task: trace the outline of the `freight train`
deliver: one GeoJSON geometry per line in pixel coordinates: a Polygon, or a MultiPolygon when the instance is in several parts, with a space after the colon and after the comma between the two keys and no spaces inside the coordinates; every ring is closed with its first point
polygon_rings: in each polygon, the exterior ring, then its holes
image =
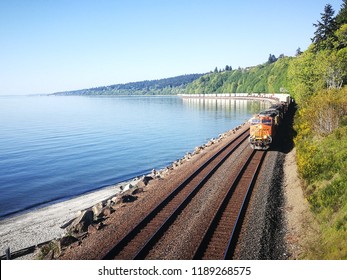
{"type": "Polygon", "coordinates": [[[268,109],[259,113],[259,114],[253,117],[250,121],[250,134],[249,139],[250,145],[252,149],[263,150],[267,150],[273,142],[276,137],[277,132],[278,134],[278,129],[282,121],[287,110],[287,103],[279,103],[273,105],[268,109]]]}

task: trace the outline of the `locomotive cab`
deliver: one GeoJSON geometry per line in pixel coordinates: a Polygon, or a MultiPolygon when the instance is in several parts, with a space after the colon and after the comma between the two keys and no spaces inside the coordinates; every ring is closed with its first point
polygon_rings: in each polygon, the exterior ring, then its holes
{"type": "Polygon", "coordinates": [[[275,119],[268,115],[258,115],[258,116],[250,120],[250,135],[249,140],[250,144],[253,149],[267,150],[272,142],[273,140],[275,129],[275,119]]]}

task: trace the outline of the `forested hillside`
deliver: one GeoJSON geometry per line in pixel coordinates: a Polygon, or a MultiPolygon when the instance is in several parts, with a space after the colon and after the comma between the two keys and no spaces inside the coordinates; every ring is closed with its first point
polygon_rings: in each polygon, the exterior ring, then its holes
{"type": "Polygon", "coordinates": [[[288,71],[289,65],[293,58],[282,55],[277,59],[271,54],[267,63],[253,67],[249,67],[245,69],[229,70],[225,70],[221,72],[215,71],[214,72],[203,76],[193,82],[187,86],[187,93],[194,94],[217,93],[272,93],[287,92],[289,87],[288,76],[288,71]]]}
{"type": "Polygon", "coordinates": [[[295,121],[295,128],[297,135],[295,142],[299,172],[305,183],[304,190],[313,212],[320,226],[318,237],[308,248],[305,258],[322,259],[347,259],[347,124],[347,0],[344,0],[341,9],[336,15],[331,5],[326,5],[319,21],[315,24],[316,30],[310,47],[291,62],[288,71],[288,75],[291,95],[295,98],[299,106],[295,121]]]}
{"type": "Polygon", "coordinates": [[[110,85],[111,86],[105,86],[94,88],[63,92],[55,93],[55,95],[153,95],[160,94],[165,95],[182,93],[185,89],[187,85],[203,75],[204,74],[190,74],[170,78],[147,81],[134,82],[130,83],[110,85]]]}

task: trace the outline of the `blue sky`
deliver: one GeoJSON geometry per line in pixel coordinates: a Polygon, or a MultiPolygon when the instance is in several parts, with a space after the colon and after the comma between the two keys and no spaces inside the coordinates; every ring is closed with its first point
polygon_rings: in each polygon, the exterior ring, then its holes
{"type": "Polygon", "coordinates": [[[270,53],[277,56],[281,54],[292,56],[299,46],[304,51],[309,45],[315,29],[312,24],[319,20],[326,4],[330,3],[336,12],[341,8],[342,0],[263,0],[225,0],[201,1],[177,0],[172,1],[148,0],[139,1],[133,0],[75,0],[0,0],[0,94],[26,94],[47,93],[137,81],[165,78],[185,74],[208,72],[216,67],[223,68],[228,64],[235,68],[256,65],[267,61],[270,53]]]}

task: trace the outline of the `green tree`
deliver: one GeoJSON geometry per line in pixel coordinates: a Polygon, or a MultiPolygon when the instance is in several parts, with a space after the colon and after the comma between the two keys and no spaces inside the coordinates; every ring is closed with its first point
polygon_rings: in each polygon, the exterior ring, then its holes
{"type": "Polygon", "coordinates": [[[277,61],[277,59],[275,55],[271,54],[270,54],[268,59],[268,63],[271,64],[277,61]]]}
{"type": "Polygon", "coordinates": [[[341,9],[337,15],[336,18],[336,22],[339,27],[343,25],[343,24],[347,24],[347,0],[343,0],[343,4],[341,5],[341,9]]]}
{"type": "Polygon", "coordinates": [[[317,51],[327,49],[332,49],[335,38],[335,31],[337,30],[337,26],[336,21],[334,15],[335,12],[330,4],[327,4],[324,9],[324,13],[321,13],[321,21],[317,21],[317,23],[312,25],[317,28],[314,34],[315,36],[311,39],[315,46],[315,50],[317,51]]]}
{"type": "Polygon", "coordinates": [[[339,50],[346,47],[347,45],[347,24],[343,24],[336,32],[335,34],[336,36],[335,48],[339,50]]]}
{"type": "Polygon", "coordinates": [[[298,47],[298,50],[297,48],[295,56],[298,56],[302,54],[304,52],[302,52],[300,47],[298,47]]]}

